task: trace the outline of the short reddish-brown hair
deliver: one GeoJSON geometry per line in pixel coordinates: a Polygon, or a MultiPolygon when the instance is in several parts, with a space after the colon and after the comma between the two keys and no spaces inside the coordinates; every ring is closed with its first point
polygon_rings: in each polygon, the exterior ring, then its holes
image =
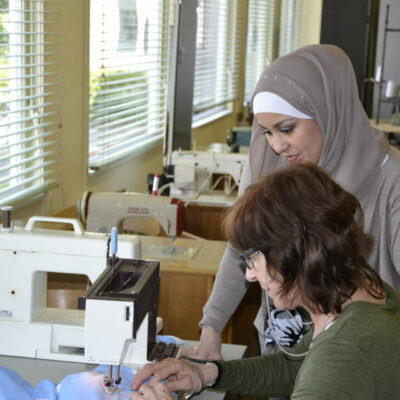
{"type": "Polygon", "coordinates": [[[382,298],[383,282],[366,261],[373,247],[373,239],[363,231],[361,220],[362,212],[358,200],[332,180],[323,170],[312,164],[306,164],[291,165],[267,176],[248,188],[224,217],[224,231],[228,240],[239,250],[254,248],[263,252],[267,260],[269,270],[279,273],[283,279],[281,294],[286,295],[293,289],[297,290],[310,307],[323,313],[340,312],[342,303],[347,299],[361,286],[375,297],[382,298]]]}

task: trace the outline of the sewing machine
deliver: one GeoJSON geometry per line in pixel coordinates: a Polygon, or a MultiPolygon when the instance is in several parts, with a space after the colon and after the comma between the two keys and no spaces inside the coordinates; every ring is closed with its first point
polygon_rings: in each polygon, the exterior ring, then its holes
{"type": "Polygon", "coordinates": [[[185,209],[182,201],[168,197],[137,193],[95,193],[87,192],[78,203],[78,208],[81,221],[86,222],[86,230],[92,232],[109,232],[112,227],[116,227],[120,229],[123,221],[127,219],[147,219],[151,218],[157,220],[167,235],[173,239],[182,233],[184,224],[184,215],[185,209]]]}
{"type": "Polygon", "coordinates": [[[227,143],[230,147],[232,152],[248,152],[250,145],[251,140],[252,126],[236,126],[232,127],[227,138],[227,143]]]}
{"type": "Polygon", "coordinates": [[[171,155],[171,163],[174,167],[173,170],[173,182],[171,185],[170,196],[180,198],[184,200],[195,200],[200,194],[209,193],[231,195],[234,188],[239,185],[241,176],[245,162],[248,158],[248,154],[234,153],[223,151],[174,151],[171,155]],[[222,178],[223,180],[224,190],[217,189],[222,178]],[[214,175],[221,175],[215,180],[214,175]]]}
{"type": "MultiPolygon", "coordinates": [[[[47,272],[65,273],[86,275],[93,284],[107,266],[107,235],[103,234],[84,232],[80,222],[74,219],[39,217],[31,217],[24,228],[12,227],[0,233],[0,262],[2,274],[0,281],[0,354],[4,355],[78,362],[98,362],[99,360],[87,356],[85,347],[88,343],[86,328],[91,329],[92,320],[85,322],[85,312],[81,310],[51,308],[47,307],[47,272]],[[71,223],[75,231],[67,231],[35,228],[36,222],[48,222],[71,223]]],[[[127,259],[140,258],[141,254],[140,241],[135,235],[120,235],[119,254],[127,259]]],[[[107,313],[99,312],[97,316],[104,326],[95,333],[100,335],[100,331],[110,329],[111,323],[107,313]]]]}
{"type": "MultiPolygon", "coordinates": [[[[118,367],[122,365],[138,368],[150,361],[158,358],[154,350],[156,346],[157,318],[157,301],[159,290],[160,265],[158,261],[153,261],[119,258],[112,262],[91,287],[84,297],[80,299],[80,307],[85,309],[85,357],[87,362],[117,366],[117,381],[119,377],[118,367]]],[[[112,378],[112,368],[109,370],[110,387],[113,383],[112,378]]]]}

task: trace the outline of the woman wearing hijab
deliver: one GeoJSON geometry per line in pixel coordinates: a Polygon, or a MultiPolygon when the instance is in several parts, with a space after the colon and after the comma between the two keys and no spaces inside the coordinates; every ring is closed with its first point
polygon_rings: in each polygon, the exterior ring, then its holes
{"type": "Polygon", "coordinates": [[[242,251],[241,256],[246,266],[246,279],[252,282],[258,281],[279,309],[292,309],[300,306],[307,310],[313,322],[312,328],[295,347],[259,357],[230,361],[209,361],[197,360],[197,365],[176,358],[146,365],[136,376],[131,387],[142,392],[132,395],[132,399],[173,399],[169,391],[183,390],[197,392],[208,385],[235,393],[262,396],[289,396],[293,400],[358,400],[390,400],[400,398],[400,294],[384,283],[366,261],[374,243],[372,238],[364,232],[359,217],[362,213],[358,200],[339,186],[321,169],[314,164],[306,163],[289,166],[267,176],[248,188],[231,209],[224,221],[226,235],[234,247],[242,251]],[[141,385],[149,376],[154,376],[148,385],[141,385]],[[168,384],[158,383],[167,378],[168,384]]]}
{"type": "MultiPolygon", "coordinates": [[[[358,199],[363,209],[365,231],[374,238],[375,244],[368,261],[382,279],[396,289],[400,288],[400,152],[390,145],[383,133],[372,128],[359,99],[354,71],[350,61],[342,50],[332,45],[313,45],[302,48],[274,61],[261,76],[256,87],[253,102],[254,119],[249,157],[240,184],[239,195],[252,183],[286,165],[309,161],[324,169],[334,180],[358,199]]],[[[229,243],[219,268],[211,295],[203,310],[201,343],[189,354],[206,359],[221,359],[221,344],[220,333],[246,292],[247,286],[239,252],[229,243]]],[[[302,318],[297,312],[284,315],[277,311],[273,311],[271,320],[266,321],[265,293],[263,293],[262,303],[255,322],[260,338],[261,352],[265,353],[274,348],[272,342],[278,341],[285,346],[292,346],[304,333],[302,318]]]]}

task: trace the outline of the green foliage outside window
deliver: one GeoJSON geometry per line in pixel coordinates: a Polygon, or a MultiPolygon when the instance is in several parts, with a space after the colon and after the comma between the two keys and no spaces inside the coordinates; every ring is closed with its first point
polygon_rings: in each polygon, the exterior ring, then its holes
{"type": "Polygon", "coordinates": [[[147,112],[148,104],[148,81],[145,72],[138,71],[134,72],[118,71],[107,71],[107,73],[97,72],[99,73],[91,73],[90,82],[90,94],[89,103],[91,118],[91,126],[96,125],[96,121],[101,120],[107,115],[107,122],[112,122],[127,116],[131,118],[147,112]]]}

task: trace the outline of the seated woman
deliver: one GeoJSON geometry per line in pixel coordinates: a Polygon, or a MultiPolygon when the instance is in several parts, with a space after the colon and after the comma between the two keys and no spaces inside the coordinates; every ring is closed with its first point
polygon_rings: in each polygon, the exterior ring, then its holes
{"type": "Polygon", "coordinates": [[[176,359],[169,359],[159,363],[146,365],[137,374],[132,383],[132,389],[141,391],[132,394],[132,399],[147,398],[172,398],[170,392],[180,390],[197,392],[207,386],[211,386],[236,393],[263,396],[291,396],[291,399],[392,400],[400,397],[400,294],[384,283],[366,261],[373,246],[372,238],[363,232],[361,208],[357,199],[334,182],[323,170],[312,164],[301,164],[287,167],[264,178],[247,189],[225,217],[224,226],[228,239],[237,249],[241,249],[248,281],[258,281],[279,310],[302,307],[310,314],[313,325],[302,341],[291,349],[282,349],[277,353],[253,358],[230,361],[209,361],[202,364],[176,359]],[[146,385],[141,383],[153,374],[152,380],[146,385]],[[159,383],[168,378],[168,384],[159,383]]]}

